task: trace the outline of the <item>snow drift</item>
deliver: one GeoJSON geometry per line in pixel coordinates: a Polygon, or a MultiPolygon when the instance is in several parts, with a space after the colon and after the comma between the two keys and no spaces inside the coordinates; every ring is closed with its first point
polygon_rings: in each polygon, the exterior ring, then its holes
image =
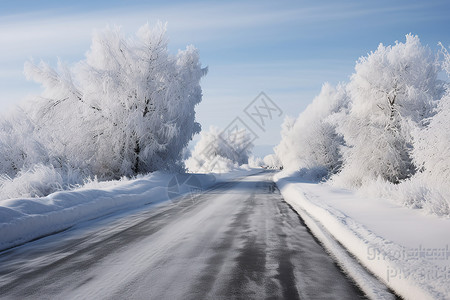
{"type": "MultiPolygon", "coordinates": [[[[119,181],[90,182],[83,187],[70,191],[62,191],[51,194],[45,197],[33,198],[20,198],[0,201],[0,250],[19,245],[34,239],[66,229],[78,223],[103,216],[120,210],[136,208],[147,204],[166,203],[171,203],[171,200],[176,200],[168,194],[168,185],[175,174],[158,172],[131,180],[126,178],[119,181]]],[[[214,175],[191,174],[189,176],[193,176],[200,185],[197,189],[204,189],[216,182],[214,175]]],[[[177,195],[189,193],[190,189],[179,188],[177,195]]]]}

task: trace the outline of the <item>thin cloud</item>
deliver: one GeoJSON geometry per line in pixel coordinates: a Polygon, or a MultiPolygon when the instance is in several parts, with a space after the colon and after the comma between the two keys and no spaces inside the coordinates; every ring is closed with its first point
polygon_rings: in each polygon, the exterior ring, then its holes
{"type": "Polygon", "coordinates": [[[153,24],[159,20],[168,22],[169,47],[175,51],[191,43],[199,47],[203,63],[210,66],[210,74],[202,81],[205,97],[199,108],[200,121],[208,126],[223,114],[213,112],[218,105],[226,106],[231,112],[239,110],[243,101],[249,101],[261,90],[265,90],[289,107],[285,109],[296,116],[319,90],[324,81],[335,83],[346,80],[353,70],[355,60],[368,49],[372,50],[380,41],[381,36],[391,42],[402,39],[404,32],[394,37],[380,34],[361,47],[361,41],[355,39],[355,35],[368,36],[367,28],[376,34],[381,27],[391,31],[398,24],[417,24],[420,20],[439,19],[444,15],[439,7],[443,2],[417,2],[405,1],[396,6],[386,1],[378,2],[294,2],[289,6],[274,2],[252,2],[197,3],[169,5],[133,6],[92,11],[45,10],[0,17],[0,79],[3,83],[0,92],[0,102],[18,98],[21,92],[17,87],[23,85],[23,94],[33,89],[39,92],[39,86],[26,81],[22,74],[23,62],[31,57],[55,62],[58,56],[64,61],[74,62],[82,59],[89,46],[93,29],[103,29],[106,25],[120,25],[126,34],[131,34],[146,22],[153,24]]]}
{"type": "Polygon", "coordinates": [[[385,15],[384,23],[401,21],[401,17],[389,18],[390,14],[401,13],[405,18],[407,13],[419,12],[423,10],[425,4],[408,4],[397,6],[387,5],[380,7],[366,7],[357,2],[342,5],[338,3],[315,5],[299,5],[292,7],[254,3],[227,2],[207,5],[200,3],[150,7],[146,6],[134,6],[127,8],[105,10],[71,14],[65,11],[49,10],[3,17],[0,20],[0,28],[1,60],[5,61],[17,58],[58,54],[70,56],[85,50],[90,41],[93,28],[104,28],[107,24],[123,26],[124,30],[130,33],[146,22],[154,23],[159,20],[168,22],[169,36],[175,45],[206,43],[213,45],[220,41],[231,41],[234,43],[222,43],[220,47],[235,47],[236,42],[245,44],[260,41],[275,41],[308,36],[315,25],[334,20],[342,20],[377,15],[385,15]],[[273,31],[270,29],[281,25],[286,31],[284,35],[277,30],[273,31]]]}

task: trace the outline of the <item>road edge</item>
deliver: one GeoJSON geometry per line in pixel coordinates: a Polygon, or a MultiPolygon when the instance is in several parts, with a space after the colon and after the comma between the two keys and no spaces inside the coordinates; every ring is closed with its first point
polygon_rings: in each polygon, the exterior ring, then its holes
{"type": "Polygon", "coordinates": [[[321,242],[325,248],[336,260],[343,269],[370,298],[377,299],[391,299],[396,298],[389,291],[390,288],[397,294],[404,298],[431,299],[435,298],[425,290],[411,282],[407,285],[401,286],[394,285],[384,280],[385,270],[390,266],[388,261],[366,262],[359,259],[364,251],[367,255],[368,241],[364,240],[358,236],[358,234],[347,227],[336,217],[340,212],[334,214],[309,200],[304,193],[302,193],[298,186],[294,188],[295,184],[283,178],[278,178],[275,182],[286,202],[297,212],[314,235],[321,242]],[[340,230],[340,234],[336,233],[340,230]]]}

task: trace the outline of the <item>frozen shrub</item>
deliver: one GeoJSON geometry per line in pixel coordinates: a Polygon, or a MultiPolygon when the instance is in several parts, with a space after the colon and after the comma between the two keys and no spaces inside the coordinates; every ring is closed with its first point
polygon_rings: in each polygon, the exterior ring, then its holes
{"type": "Polygon", "coordinates": [[[63,178],[59,172],[52,167],[39,164],[26,171],[22,170],[13,178],[8,177],[4,174],[0,179],[0,200],[21,197],[41,197],[62,189],[64,182],[63,178]]]}

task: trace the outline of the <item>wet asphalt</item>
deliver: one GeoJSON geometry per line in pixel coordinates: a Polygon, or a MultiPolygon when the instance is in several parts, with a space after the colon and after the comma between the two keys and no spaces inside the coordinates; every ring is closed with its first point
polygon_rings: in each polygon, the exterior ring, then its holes
{"type": "Polygon", "coordinates": [[[312,235],[299,217],[285,202],[271,179],[272,173],[265,172],[236,180],[223,182],[204,192],[179,198],[165,205],[147,206],[137,210],[117,214],[80,224],[70,229],[0,253],[0,298],[5,299],[340,299],[365,299],[364,295],[343,272],[312,235]]]}

